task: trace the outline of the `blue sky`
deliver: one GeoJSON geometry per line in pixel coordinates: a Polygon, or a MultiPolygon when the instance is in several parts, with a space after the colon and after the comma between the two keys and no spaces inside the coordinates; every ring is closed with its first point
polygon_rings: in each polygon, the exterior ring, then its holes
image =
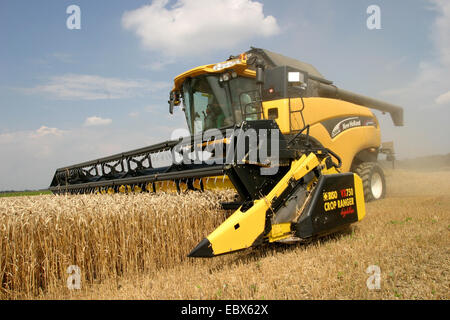
{"type": "Polygon", "coordinates": [[[384,1],[380,0],[318,1],[194,0],[166,1],[112,0],[80,1],[44,0],[40,1],[4,0],[0,2],[0,161],[0,190],[48,187],[55,168],[169,139],[173,129],[187,127],[181,110],[169,117],[167,103],[168,93],[174,76],[195,66],[223,61],[230,55],[246,51],[250,46],[261,47],[311,63],[326,77],[342,88],[401,105],[405,108],[406,127],[394,127],[389,116],[376,112],[382,126],[383,141],[394,140],[400,158],[450,152],[449,129],[450,101],[450,4],[443,0],[384,1]],[[366,25],[368,5],[377,4],[381,10],[381,30],[369,30],[366,25]],[[75,4],[81,8],[81,30],[68,30],[66,7],[75,4]]]}

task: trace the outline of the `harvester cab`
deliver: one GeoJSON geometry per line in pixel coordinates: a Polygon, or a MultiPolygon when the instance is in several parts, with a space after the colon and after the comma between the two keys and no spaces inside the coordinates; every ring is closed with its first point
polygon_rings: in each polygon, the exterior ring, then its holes
{"type": "Polygon", "coordinates": [[[222,204],[223,208],[235,212],[190,252],[190,257],[210,257],[276,241],[293,242],[306,240],[333,232],[362,219],[365,214],[365,200],[381,199],[385,193],[385,182],[383,172],[376,162],[380,146],[380,127],[370,108],[389,112],[396,125],[402,125],[403,113],[400,107],[339,89],[326,79],[311,65],[262,49],[253,48],[240,56],[232,56],[225,62],[197,67],[176,77],[169,98],[169,112],[173,113],[176,106],[182,106],[191,136],[59,169],[55,173],[50,188],[54,193],[173,192],[200,191],[219,188],[233,189],[237,195],[235,202],[222,204]],[[162,156],[169,158],[168,162],[157,161],[162,156]]]}

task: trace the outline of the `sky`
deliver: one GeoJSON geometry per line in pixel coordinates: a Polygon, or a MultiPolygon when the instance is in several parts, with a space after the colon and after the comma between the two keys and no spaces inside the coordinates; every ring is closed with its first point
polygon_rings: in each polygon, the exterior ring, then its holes
{"type": "Polygon", "coordinates": [[[39,1],[1,0],[0,5],[0,190],[38,189],[48,187],[57,168],[169,140],[174,129],[186,128],[184,115],[178,107],[173,115],[169,115],[167,100],[175,76],[196,66],[224,61],[230,56],[244,52],[252,46],[263,48],[310,63],[338,87],[402,106],[405,114],[405,127],[395,127],[387,114],[375,113],[380,122],[383,141],[394,141],[398,159],[450,153],[450,0],[346,0],[291,1],[259,0],[127,0],[70,0],[43,0],[39,1]],[[366,22],[374,12],[366,12],[371,4],[380,7],[380,29],[369,29],[366,22]],[[80,19],[73,20],[75,12],[69,9],[73,4],[80,9],[80,19]],[[73,27],[80,20],[79,29],[73,27]]]}

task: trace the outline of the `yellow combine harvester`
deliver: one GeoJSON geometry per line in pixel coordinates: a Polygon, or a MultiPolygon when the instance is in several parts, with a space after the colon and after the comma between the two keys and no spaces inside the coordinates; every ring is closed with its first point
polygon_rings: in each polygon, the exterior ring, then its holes
{"type": "Polygon", "coordinates": [[[365,201],[382,198],[385,194],[385,181],[383,171],[377,163],[378,154],[382,151],[379,124],[370,108],[390,113],[395,125],[403,125],[403,108],[337,88],[311,65],[263,49],[251,48],[251,50],[220,63],[197,67],[176,77],[169,101],[171,114],[176,106],[182,106],[191,136],[59,169],[55,173],[50,188],[55,193],[114,193],[202,190],[220,188],[233,188],[237,193],[236,201],[222,204],[223,208],[235,211],[226,221],[191,251],[190,257],[210,257],[251,247],[267,242],[294,242],[328,234],[362,219],[365,214],[365,201]]]}

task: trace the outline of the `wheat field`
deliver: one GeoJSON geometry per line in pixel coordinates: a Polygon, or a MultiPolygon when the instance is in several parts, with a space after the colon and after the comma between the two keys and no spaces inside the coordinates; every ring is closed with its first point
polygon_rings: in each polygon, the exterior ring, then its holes
{"type": "Polygon", "coordinates": [[[450,231],[450,172],[416,172],[398,170],[387,172],[388,194],[386,199],[367,204],[367,214],[364,220],[354,225],[348,230],[305,245],[271,245],[210,259],[194,259],[185,257],[193,247],[225,219],[228,213],[219,208],[219,201],[230,201],[235,195],[231,192],[190,193],[181,195],[163,194],[52,196],[0,198],[0,299],[449,299],[450,231]],[[67,268],[74,265],[80,268],[80,289],[70,290],[67,285],[67,268]],[[376,265],[380,270],[380,288],[371,290],[367,287],[367,267],[376,265]]]}
{"type": "Polygon", "coordinates": [[[50,287],[59,287],[62,279],[68,278],[67,269],[70,265],[78,266],[83,273],[83,282],[92,284],[101,282],[108,278],[131,274],[145,273],[153,270],[172,267],[185,260],[186,252],[193,248],[203,235],[205,229],[213,230],[225,219],[224,212],[219,210],[219,201],[230,200],[224,192],[213,192],[179,195],[172,194],[98,195],[84,195],[25,197],[8,198],[0,200],[0,245],[1,251],[0,262],[1,298],[21,298],[39,295],[50,287]]]}

